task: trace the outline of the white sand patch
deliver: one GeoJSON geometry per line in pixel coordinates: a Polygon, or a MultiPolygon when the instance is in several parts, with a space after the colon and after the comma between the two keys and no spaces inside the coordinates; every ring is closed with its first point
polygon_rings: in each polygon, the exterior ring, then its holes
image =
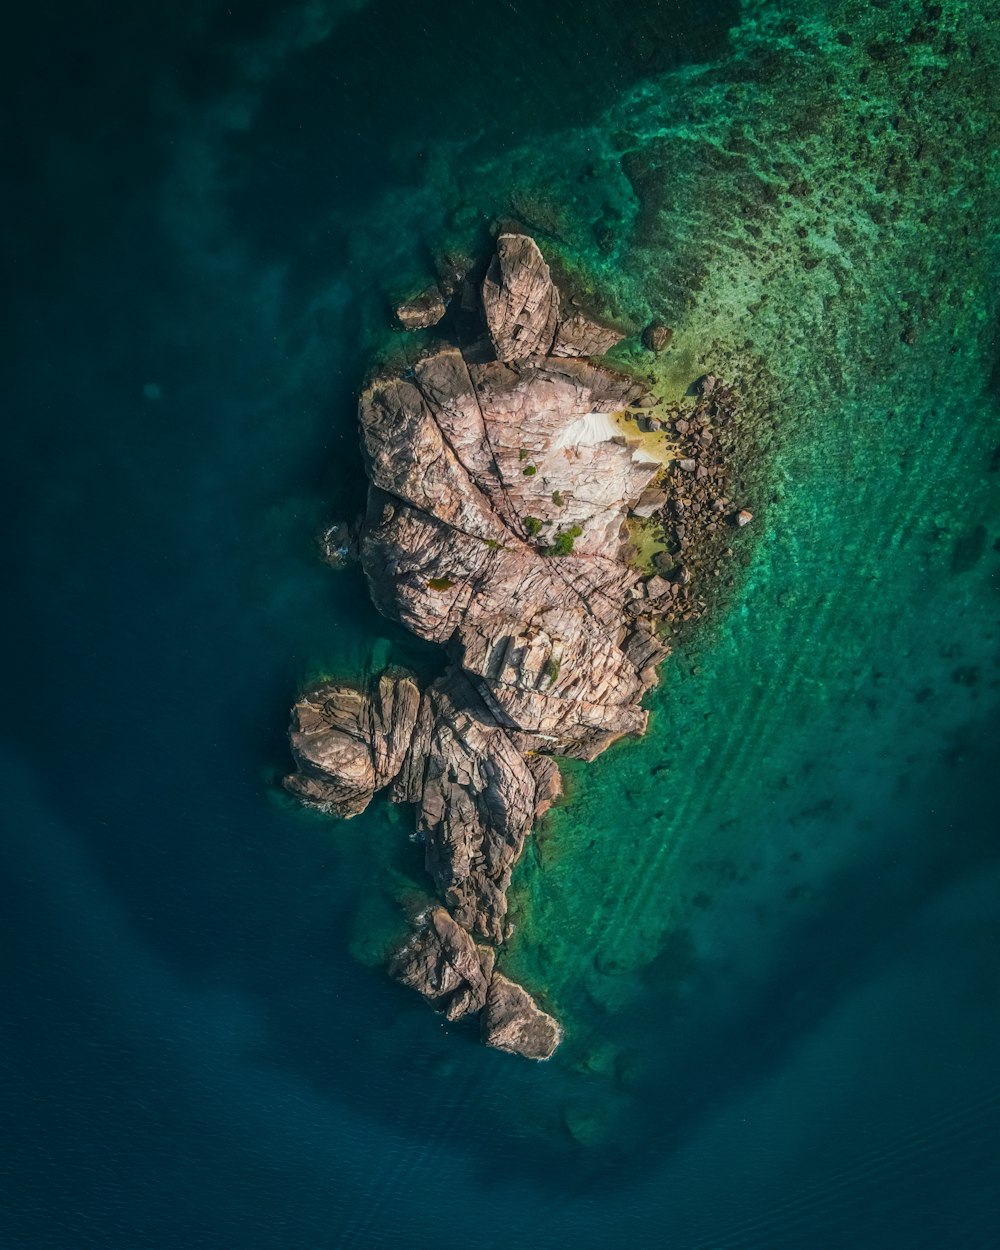
{"type": "Polygon", "coordinates": [[[553,450],[575,448],[594,445],[621,437],[621,432],[607,412],[591,412],[575,419],[566,426],[552,445],[553,450]]]}
{"type": "Polygon", "coordinates": [[[640,446],[633,451],[631,459],[634,464],[644,467],[657,467],[667,462],[668,457],[664,456],[658,455],[651,451],[640,446]]]}

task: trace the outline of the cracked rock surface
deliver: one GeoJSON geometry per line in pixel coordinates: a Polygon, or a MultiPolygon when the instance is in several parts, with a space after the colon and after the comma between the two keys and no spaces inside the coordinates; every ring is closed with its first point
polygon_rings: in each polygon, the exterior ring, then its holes
{"type": "Polygon", "coordinates": [[[413,804],[427,868],[443,904],[413,920],[414,933],[390,960],[389,972],[455,1018],[480,1010],[485,1043],[532,1058],[547,1058],[560,1042],[560,1027],[523,988],[494,970],[495,948],[509,938],[506,891],[530,828],[562,791],[552,755],[591,759],[621,736],[643,732],[647,716],[640,703],[666,650],[653,628],[658,608],[626,561],[625,518],[648,495],[661,465],[623,435],[612,415],[639,403],[643,387],[588,357],[607,350],[621,335],[576,313],[560,323],[560,297],[536,242],[527,235],[501,234],[481,291],[482,338],[474,353],[450,345],[424,356],[413,368],[378,375],[365,388],[358,403],[362,445],[371,488],[360,536],[361,563],[376,607],[420,637],[448,647],[446,672],[420,692],[411,675],[389,672],[367,687],[328,684],[304,695],[293,710],[291,742],[297,770],[285,783],[303,799],[344,817],[361,812],[377,789],[389,787],[392,800],[413,804]],[[495,359],[483,359],[482,342],[491,343],[495,359]]]}

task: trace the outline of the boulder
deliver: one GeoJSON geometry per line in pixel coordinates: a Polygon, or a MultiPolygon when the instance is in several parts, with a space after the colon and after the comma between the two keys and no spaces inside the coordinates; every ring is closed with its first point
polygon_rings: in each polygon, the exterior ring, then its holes
{"type": "Polygon", "coordinates": [[[660,575],[653,575],[646,583],[646,597],[651,600],[656,600],[668,597],[673,593],[673,585],[660,575]]]}
{"type": "Polygon", "coordinates": [[[647,349],[658,353],[666,349],[672,340],[673,336],[673,329],[660,320],[653,320],[644,330],[642,336],[642,342],[647,349]]]}
{"type": "Polygon", "coordinates": [[[520,985],[495,972],[490,985],[482,1018],[482,1038],[487,1045],[528,1058],[539,1060],[548,1059],[559,1045],[562,1034],[557,1021],[539,1008],[531,996],[520,985]]]}
{"type": "Polygon", "coordinates": [[[708,396],[712,394],[716,387],[718,380],[716,376],[712,374],[707,374],[699,378],[696,384],[696,390],[703,396],[708,396]]]}
{"type": "Polygon", "coordinates": [[[625,337],[622,333],[601,324],[582,314],[578,313],[558,324],[550,355],[557,357],[577,357],[600,356],[605,354],[625,337]]]}
{"type": "Polygon", "coordinates": [[[503,362],[523,360],[538,353],[546,354],[552,346],[558,319],[559,295],[538,246],[529,235],[504,233],[498,236],[496,251],[482,285],[482,301],[489,334],[497,359],[503,362]]]}
{"type": "Polygon", "coordinates": [[[662,487],[654,483],[647,487],[630,510],[630,515],[644,519],[650,518],[662,509],[668,500],[668,494],[662,487]]]}
{"type": "Polygon", "coordinates": [[[402,766],[415,726],[420,697],[415,680],[408,674],[393,675],[386,672],[372,686],[327,683],[305,694],[293,707],[290,735],[291,749],[298,771],[285,779],[285,787],[303,799],[342,817],[354,816],[366,808],[377,790],[393,781],[402,766]]]}
{"type": "Polygon", "coordinates": [[[396,304],[394,308],[395,317],[402,328],[406,330],[415,330],[429,328],[439,323],[445,316],[446,306],[440,291],[436,285],[432,285],[415,295],[396,304]]]}

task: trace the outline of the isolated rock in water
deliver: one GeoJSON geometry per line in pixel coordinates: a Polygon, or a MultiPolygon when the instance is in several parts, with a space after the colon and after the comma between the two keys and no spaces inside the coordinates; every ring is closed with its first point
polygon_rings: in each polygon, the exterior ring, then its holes
{"type": "Polygon", "coordinates": [[[298,772],[285,779],[285,787],[302,798],[345,818],[364,811],[376,791],[389,783],[399,772],[410,744],[421,698],[412,676],[383,674],[374,686],[366,688],[350,685],[326,684],[304,695],[293,708],[290,741],[298,772]]]}
{"type": "Polygon", "coordinates": [[[576,314],[559,323],[550,355],[557,357],[573,357],[600,356],[605,354],[625,337],[621,332],[601,325],[583,314],[576,314]]]}
{"type": "Polygon", "coordinates": [[[501,974],[495,973],[491,981],[481,1024],[483,1041],[488,1045],[529,1058],[540,1060],[549,1058],[561,1041],[561,1030],[556,1020],[539,1008],[527,991],[501,974]]]}
{"type": "Polygon", "coordinates": [[[445,315],[446,307],[440,291],[437,286],[432,285],[416,295],[395,305],[394,312],[397,319],[403,329],[410,330],[429,328],[439,323],[445,315]]]}
{"type": "Polygon", "coordinates": [[[391,976],[444,1008],[449,1019],[454,1020],[485,1007],[496,955],[492,949],[476,944],[467,931],[454,920],[444,908],[438,907],[418,919],[416,932],[390,959],[388,970],[391,976]]]}
{"type": "Polygon", "coordinates": [[[529,235],[504,233],[497,238],[497,248],[482,287],[482,301],[489,334],[498,360],[505,362],[521,360],[538,353],[547,353],[552,345],[558,319],[559,295],[538,246],[529,235]]]}
{"type": "Polygon", "coordinates": [[[645,347],[651,351],[658,352],[665,350],[672,340],[673,336],[673,329],[660,320],[654,320],[643,331],[642,340],[645,347]]]}
{"type": "Polygon", "coordinates": [[[515,983],[493,971],[493,952],[474,937],[500,944],[510,936],[505,893],[532,825],[562,792],[554,755],[591,759],[624,734],[644,732],[648,716],[640,705],[665,651],[654,624],[684,592],[659,578],[649,592],[628,559],[627,515],[650,516],[667,503],[658,456],[623,416],[649,395],[636,381],[587,359],[619,337],[581,315],[558,322],[559,297],[537,245],[528,236],[502,233],[482,291],[482,308],[498,360],[483,360],[483,339],[467,355],[452,345],[425,355],[410,368],[375,377],[360,395],[359,418],[370,493],[360,536],[361,562],[375,606],[418,636],[449,647],[449,666],[420,696],[412,677],[387,674],[373,687],[325,685],[296,704],[290,738],[299,772],[285,783],[306,800],[347,816],[364,809],[376,789],[390,784],[392,800],[413,804],[428,871],[445,906],[427,913],[390,963],[393,975],[443,1008],[452,1019],[482,1009],[483,1038],[494,1047],[546,1059],[560,1042],[559,1026],[515,983]]]}

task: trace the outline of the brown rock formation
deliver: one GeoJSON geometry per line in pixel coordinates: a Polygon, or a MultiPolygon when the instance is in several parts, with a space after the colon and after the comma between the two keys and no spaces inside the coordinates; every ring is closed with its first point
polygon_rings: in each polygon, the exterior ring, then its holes
{"type": "Polygon", "coordinates": [[[550,355],[558,357],[579,357],[604,355],[625,337],[621,332],[603,326],[584,315],[577,313],[563,321],[558,326],[550,355]]]}
{"type": "Polygon", "coordinates": [[[438,324],[445,317],[446,307],[440,291],[437,286],[430,286],[424,290],[408,299],[395,304],[394,311],[396,318],[402,328],[408,330],[426,329],[438,324]]]}
{"type": "Polygon", "coordinates": [[[643,344],[651,351],[660,352],[668,347],[673,337],[673,329],[660,320],[655,320],[644,329],[642,337],[643,344]]]}
{"type": "Polygon", "coordinates": [[[482,1036],[487,1045],[535,1059],[548,1059],[561,1041],[561,1030],[555,1019],[538,1008],[529,994],[520,986],[497,972],[491,981],[482,1018],[482,1036]]]}
{"type": "Polygon", "coordinates": [[[371,689],[364,690],[349,686],[324,685],[303,696],[293,708],[290,743],[298,771],[285,779],[287,788],[305,800],[344,818],[363,812],[376,791],[389,783],[398,773],[411,742],[420,696],[412,677],[384,674],[371,689]]]}
{"type": "Polygon", "coordinates": [[[495,970],[495,950],[475,943],[465,928],[456,922],[445,909],[439,907],[416,918],[412,937],[390,958],[389,975],[417,991],[453,1021],[482,1010],[481,1034],[486,1044],[533,1059],[549,1059],[561,1039],[561,1028],[552,1017],[540,1009],[527,991],[495,970]]]}
{"type": "Polygon", "coordinates": [[[489,335],[499,361],[523,359],[537,353],[546,353],[551,348],[558,318],[559,294],[551,278],[549,270],[535,241],[527,235],[504,233],[497,238],[497,249],[482,287],[482,299],[489,335]]]}
{"type": "Polygon", "coordinates": [[[650,593],[626,560],[625,517],[663,506],[661,463],[621,414],[648,396],[627,377],[586,359],[620,337],[578,314],[559,324],[559,295],[534,239],[503,233],[482,288],[482,314],[496,360],[448,347],[426,356],[412,369],[376,377],[361,394],[359,416],[370,491],[360,542],[361,560],[375,605],[419,636],[448,646],[452,665],[420,695],[411,676],[386,674],[371,689],[329,685],[305,695],[294,710],[291,739],[298,771],[286,784],[305,799],[346,817],[364,809],[376,789],[390,785],[394,801],[414,803],[428,871],[445,905],[417,919],[415,933],[391,960],[389,972],[455,1017],[482,1009],[485,1042],[535,1058],[548,1058],[560,1040],[559,1026],[518,986],[493,970],[494,952],[472,936],[501,944],[508,936],[506,890],[531,826],[561,792],[553,754],[590,759],[622,735],[644,731],[647,716],[639,704],[665,651],[653,623],[676,602],[672,584],[661,578],[650,593]]]}
{"type": "Polygon", "coordinates": [[[417,919],[414,935],[393,955],[389,965],[389,974],[445,1010],[448,1019],[454,1020],[485,1007],[495,962],[495,951],[491,948],[476,944],[465,928],[455,922],[444,908],[439,907],[417,919]]]}

